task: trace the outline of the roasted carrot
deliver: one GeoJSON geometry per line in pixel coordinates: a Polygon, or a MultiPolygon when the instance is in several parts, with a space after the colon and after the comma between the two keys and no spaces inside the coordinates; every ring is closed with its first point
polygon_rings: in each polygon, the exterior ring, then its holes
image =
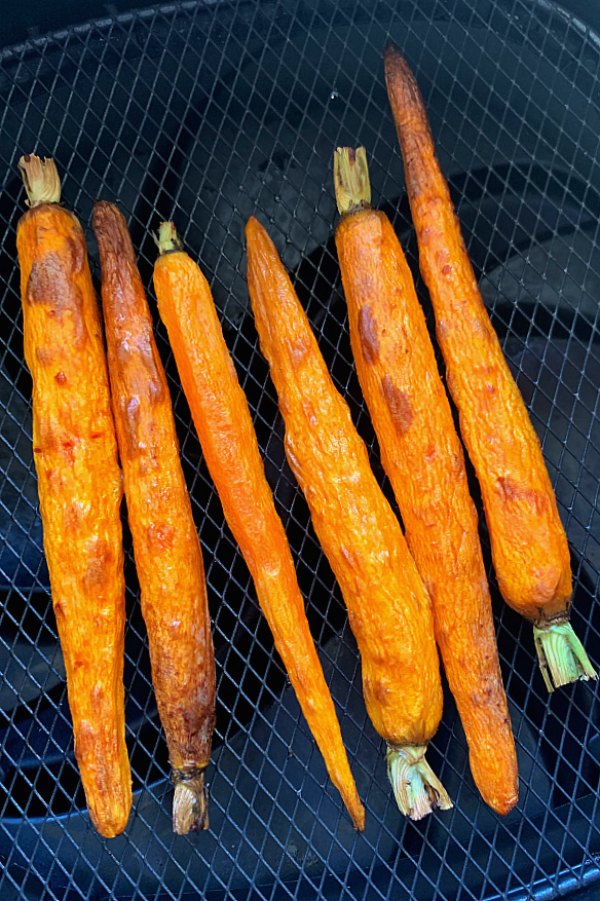
{"type": "Polygon", "coordinates": [[[90,816],[96,829],[105,837],[114,837],[125,829],[132,801],[130,768],[125,740],[123,671],[124,659],[125,588],[120,511],[122,488],[99,311],[89,269],[84,234],[76,216],[59,205],[61,185],[54,161],[29,155],[19,161],[30,208],[18,221],[17,247],[21,276],[24,352],[33,381],[33,444],[46,555],[54,610],[64,660],[77,759],[90,816]]]}
{"type": "Polygon", "coordinates": [[[400,509],[408,545],[432,600],[437,641],[467,739],[473,777],[485,801],[496,811],[505,815],[516,803],[519,794],[516,752],[500,670],[488,584],[479,541],[477,513],[469,492],[463,453],[408,264],[387,215],[370,207],[370,186],[365,149],[338,148],[334,157],[335,191],[341,218],[336,231],[336,244],[349,316],[351,344],[361,387],[378,439],[382,461],[400,509]]]}
{"type": "Polygon", "coordinates": [[[148,634],[152,676],[160,719],[164,729],[175,788],[173,804],[173,830],[179,834],[209,827],[204,777],[210,758],[215,718],[215,665],[202,554],[179,456],[179,447],[168,386],[154,338],[151,318],[126,221],[117,207],[108,202],[97,202],[93,211],[93,227],[99,250],[102,279],[102,302],[107,345],[108,366],[119,452],[123,471],[126,504],[141,595],[142,611],[148,634]]]}
{"type": "Polygon", "coordinates": [[[270,237],[255,218],[250,218],[246,227],[249,290],[262,352],[268,360],[285,425],[285,448],[289,463],[306,497],[314,528],[342,591],[361,657],[364,697],[369,716],[378,734],[387,742],[388,770],[400,811],[418,820],[436,807],[452,807],[445,790],[425,760],[426,746],[438,727],[442,710],[442,695],[430,600],[408,549],[397,520],[372,473],[366,448],[351,420],[349,408],[335,388],[305,314],[270,237]]]}
{"type": "Polygon", "coordinates": [[[389,45],[385,54],[385,71],[388,94],[402,152],[407,190],[418,242],[420,267],[434,307],[437,337],[445,361],[448,387],[459,413],[461,434],[479,481],[499,588],[507,603],[533,623],[535,644],[544,680],[549,690],[579,679],[595,678],[595,673],[568,620],[572,589],[569,549],[539,441],[518,388],[512,376],[482,300],[445,179],[439,166],[424,104],[413,73],[396,47],[389,45]]]}
{"type": "Polygon", "coordinates": [[[333,703],[310,632],[288,542],[267,481],[247,401],[239,382],[224,339],[208,283],[198,266],[183,249],[172,223],[161,223],[157,242],[160,254],[154,268],[154,283],[160,314],[167,330],[181,380],[208,468],[219,495],[226,519],[245,559],[255,584],[258,599],[273,634],[275,643],[310,729],[322,754],[330,777],[338,789],[357,829],[363,830],[365,815],[349,765],[333,703]]]}

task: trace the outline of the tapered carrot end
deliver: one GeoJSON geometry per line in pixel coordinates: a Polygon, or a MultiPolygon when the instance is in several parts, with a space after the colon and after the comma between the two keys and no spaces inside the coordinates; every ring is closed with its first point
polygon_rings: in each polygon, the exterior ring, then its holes
{"type": "Polygon", "coordinates": [[[406,59],[398,48],[394,43],[389,42],[384,51],[384,66],[386,81],[389,89],[390,81],[401,80],[416,86],[416,81],[413,73],[406,59]]]}
{"type": "MultiPolygon", "coordinates": [[[[353,784],[351,790],[341,791],[342,798],[346,808],[351,816],[354,828],[360,832],[364,831],[365,825],[365,809],[358,795],[355,785],[353,784]]],[[[337,789],[340,790],[339,784],[337,789]]]]}
{"type": "Polygon", "coordinates": [[[245,229],[247,239],[259,236],[266,235],[266,231],[257,218],[253,216],[250,216],[247,221],[245,229]]]}
{"type": "Polygon", "coordinates": [[[392,42],[386,46],[384,53],[384,68],[387,91],[394,117],[398,126],[406,118],[414,117],[416,113],[420,119],[427,120],[423,99],[415,77],[407,61],[400,51],[392,42]]]}
{"type": "Polygon", "coordinates": [[[120,261],[127,260],[136,271],[137,261],[126,218],[116,204],[108,201],[99,200],[94,203],[92,214],[92,226],[99,248],[101,268],[105,265],[105,261],[116,258],[120,261]]]}
{"type": "MultiPolygon", "coordinates": [[[[253,281],[251,273],[254,268],[260,269],[265,268],[272,273],[273,267],[283,269],[283,265],[276,247],[267,230],[256,217],[252,216],[247,220],[245,230],[247,255],[248,261],[248,273],[249,283],[253,281]]],[[[251,300],[258,300],[258,295],[251,290],[251,300]]]]}
{"type": "Polygon", "coordinates": [[[207,793],[204,778],[204,772],[196,770],[191,774],[181,770],[173,770],[171,777],[175,784],[172,815],[172,826],[175,833],[181,835],[187,834],[191,831],[201,831],[209,828],[207,793]]]}
{"type": "Polygon", "coordinates": [[[454,807],[445,789],[425,759],[426,745],[397,747],[387,744],[386,759],[388,774],[399,809],[405,815],[416,821],[421,819],[436,809],[447,810],[454,807]]]}
{"type": "Polygon", "coordinates": [[[43,203],[60,203],[61,183],[55,161],[51,158],[41,158],[33,154],[25,154],[19,159],[18,168],[21,174],[27,196],[27,205],[32,208],[43,203]]]}
{"type": "Polygon", "coordinates": [[[410,72],[410,69],[406,60],[397,45],[390,41],[387,44],[384,50],[384,62],[387,74],[388,69],[392,68],[396,68],[405,72],[410,72]]]}
{"type": "Polygon", "coordinates": [[[597,679],[597,674],[590,662],[584,647],[568,621],[559,622],[555,621],[551,623],[534,625],[534,640],[542,675],[546,686],[549,692],[561,686],[580,680],[597,679]]]}

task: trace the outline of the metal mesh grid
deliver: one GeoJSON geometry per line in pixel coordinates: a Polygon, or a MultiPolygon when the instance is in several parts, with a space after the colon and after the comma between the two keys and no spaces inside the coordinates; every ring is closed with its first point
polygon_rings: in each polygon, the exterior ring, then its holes
{"type": "Polygon", "coordinates": [[[502,820],[481,803],[469,775],[464,737],[450,695],[429,758],[456,803],[453,811],[413,824],[398,815],[387,785],[381,745],[364,712],[357,655],[338,590],[310,526],[306,507],[285,464],[276,401],[247,308],[243,231],[246,216],[257,212],[281,249],[333,373],[370,448],[374,469],[389,494],[352,365],[332,234],[335,212],[331,173],[331,152],[338,143],[366,144],[376,202],[389,212],[418,273],[401,165],[383,81],[381,50],[390,36],[404,50],[419,79],[486,301],[539,432],[571,544],[575,579],[573,623],[596,665],[600,620],[595,604],[600,568],[598,371],[600,352],[598,324],[600,175],[600,39],[547,0],[350,2],[183,3],[79,27],[0,53],[0,157],[4,174],[0,196],[0,335],[0,673],[0,849],[2,898],[183,898],[188,897],[490,899],[553,898],[600,879],[600,840],[597,792],[600,755],[595,687],[579,683],[548,698],[535,662],[530,628],[501,603],[491,572],[501,658],[518,746],[521,780],[519,808],[502,820]],[[171,218],[209,277],[243,387],[248,394],[266,466],[291,543],[307,608],[368,818],[364,836],[354,834],[301,716],[206,471],[162,327],[157,321],[158,344],[170,379],[186,474],[204,550],[218,664],[218,720],[210,778],[211,828],[207,834],[175,838],[170,829],[166,751],[154,704],[134,571],[129,553],[126,652],[127,724],[135,790],[134,811],[124,835],[107,843],[89,825],[74,763],[68,707],[42,549],[30,440],[30,382],[23,361],[14,229],[24,204],[15,168],[19,153],[34,150],[56,158],[63,176],[64,200],[82,219],[96,278],[98,258],[88,225],[94,198],[116,199],[128,218],[152,308],[151,271],[155,253],[149,234],[161,218],[171,218]]]}

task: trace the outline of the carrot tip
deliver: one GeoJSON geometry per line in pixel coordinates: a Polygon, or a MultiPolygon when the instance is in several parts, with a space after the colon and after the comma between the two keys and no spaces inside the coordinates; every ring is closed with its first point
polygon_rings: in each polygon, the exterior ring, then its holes
{"type": "Polygon", "coordinates": [[[559,622],[555,621],[547,624],[534,625],[534,641],[543,678],[548,691],[552,692],[555,688],[580,680],[597,679],[597,674],[590,662],[582,643],[576,635],[570,623],[565,621],[559,622]]]}
{"type": "Polygon", "coordinates": [[[173,770],[171,776],[172,780],[175,784],[172,815],[172,824],[173,830],[176,834],[183,835],[193,831],[201,831],[209,827],[207,792],[204,780],[204,773],[196,769],[190,773],[183,770],[173,770]]]}
{"type": "Polygon", "coordinates": [[[352,819],[354,829],[359,832],[363,832],[365,828],[365,810],[356,792],[354,792],[349,798],[343,795],[343,799],[346,807],[352,819]]]}
{"type": "Polygon", "coordinates": [[[27,197],[27,204],[30,208],[44,203],[59,203],[61,192],[61,182],[55,162],[52,158],[41,158],[34,154],[25,154],[19,159],[18,168],[21,174],[27,197]]]}
{"type": "Polygon", "coordinates": [[[447,810],[453,807],[451,800],[443,786],[425,759],[426,745],[418,745],[398,747],[388,744],[386,754],[387,771],[400,812],[416,821],[421,819],[436,809],[447,810]]]}

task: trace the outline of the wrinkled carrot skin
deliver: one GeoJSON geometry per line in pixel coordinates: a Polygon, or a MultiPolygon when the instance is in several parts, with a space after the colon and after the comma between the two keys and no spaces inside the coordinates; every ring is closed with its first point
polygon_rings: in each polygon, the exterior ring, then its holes
{"type": "Polygon", "coordinates": [[[406,186],[418,241],[420,267],[434,307],[438,343],[445,359],[448,387],[459,412],[461,434],[479,481],[499,588],[507,603],[538,626],[566,615],[573,589],[568,544],[539,442],[484,305],[453,208],[448,187],[437,160],[424,104],[414,77],[405,60],[393,46],[386,49],[385,68],[388,93],[404,160],[406,186]]]}
{"type": "Polygon", "coordinates": [[[102,274],[102,298],[108,362],[119,450],[123,471],[128,517],[141,593],[142,610],[148,633],[153,685],[175,779],[201,771],[209,765],[215,718],[215,663],[202,554],[182,469],[169,389],[153,335],[152,322],[125,219],[117,207],[104,201],[94,206],[93,227],[99,249],[102,274]]]}
{"type": "Polygon", "coordinates": [[[92,823],[104,837],[114,837],[125,829],[132,801],[130,768],[125,740],[123,671],[124,657],[125,586],[120,511],[122,488],[98,305],[90,275],[83,232],[75,216],[54,203],[38,205],[23,215],[17,227],[17,248],[20,267],[25,358],[33,379],[33,443],[46,554],[54,609],[66,671],[68,697],[73,723],[76,756],[92,823]]]}
{"type": "Polygon", "coordinates": [[[310,632],[288,542],[266,478],[248,405],[224,339],[208,282],[194,261],[182,250],[159,255],[154,268],[154,285],[161,317],[167,329],[180,377],[208,468],[219,495],[227,522],[241,550],[254,582],[259,602],[271,629],[275,643],[310,729],[322,754],[331,780],[337,787],[357,829],[363,830],[365,815],[349,765],[333,703],[310,632]]]}
{"type": "Polygon", "coordinates": [[[349,621],[361,655],[364,698],[370,718],[379,735],[394,746],[427,744],[437,729],[442,713],[442,694],[430,601],[397,521],[372,472],[366,448],[352,422],[349,408],[334,386],[306,316],[271,239],[257,220],[251,217],[246,226],[249,290],[262,352],[268,360],[285,424],[285,450],[291,467],[308,503],[314,528],[340,586],[348,611],[349,621]]]}
{"type": "Polygon", "coordinates": [[[477,514],[469,492],[463,454],[422,311],[402,248],[385,213],[365,208],[342,217],[336,232],[336,243],[349,315],[351,343],[360,384],[377,434],[383,464],[398,503],[409,547],[432,600],[436,635],[451,690],[456,701],[468,743],[471,769],[476,783],[487,804],[504,815],[517,803],[518,781],[516,751],[499,664],[489,591],[478,534],[477,514]]]}

